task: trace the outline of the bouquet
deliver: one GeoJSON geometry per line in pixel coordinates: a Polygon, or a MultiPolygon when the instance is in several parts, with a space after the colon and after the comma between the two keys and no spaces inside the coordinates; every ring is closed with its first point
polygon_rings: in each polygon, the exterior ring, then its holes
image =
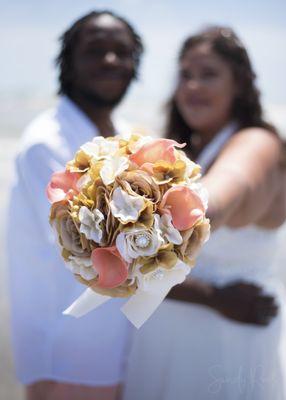
{"type": "Polygon", "coordinates": [[[202,245],[209,238],[210,224],[206,217],[207,203],[206,191],[199,182],[200,174],[200,166],[188,159],[182,149],[184,145],[169,139],[158,139],[133,134],[128,140],[118,137],[97,137],[81,146],[75,155],[74,159],[67,163],[65,170],[53,174],[47,188],[47,196],[51,203],[50,222],[55,231],[65,264],[78,280],[89,288],[63,313],[78,317],[88,312],[113,297],[125,297],[130,299],[120,309],[136,327],[140,327],[158,307],[173,286],[183,282],[189,272],[202,245]]]}

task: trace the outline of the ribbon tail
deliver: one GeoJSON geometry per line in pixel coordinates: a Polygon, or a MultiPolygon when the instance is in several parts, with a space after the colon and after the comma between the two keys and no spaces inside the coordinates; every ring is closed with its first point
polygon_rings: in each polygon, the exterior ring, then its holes
{"type": "Polygon", "coordinates": [[[142,326],[145,321],[149,318],[161,303],[164,299],[168,293],[170,289],[163,291],[160,293],[156,293],[144,292],[138,289],[137,291],[130,299],[121,309],[123,313],[132,324],[138,329],[142,326]]]}
{"type": "Polygon", "coordinates": [[[80,296],[65,310],[63,312],[64,315],[70,315],[74,317],[78,318],[86,314],[96,308],[110,299],[110,298],[111,297],[98,294],[91,289],[89,288],[84,291],[82,295],[80,296]]]}
{"type": "Polygon", "coordinates": [[[149,291],[143,291],[139,289],[137,291],[120,309],[130,322],[138,329],[143,325],[146,320],[150,317],[162,302],[169,292],[173,286],[183,282],[191,269],[185,265],[181,270],[170,273],[167,279],[162,283],[158,282],[157,286],[153,287],[153,290],[149,291]]]}

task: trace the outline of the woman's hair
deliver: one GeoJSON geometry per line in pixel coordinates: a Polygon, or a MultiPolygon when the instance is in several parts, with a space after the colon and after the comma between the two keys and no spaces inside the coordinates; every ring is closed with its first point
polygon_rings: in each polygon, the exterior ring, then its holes
{"type": "Polygon", "coordinates": [[[134,66],[134,77],[138,77],[138,71],[141,55],[144,49],[142,39],[130,24],[123,18],[110,11],[105,10],[103,11],[95,11],[91,12],[74,22],[74,23],[68,30],[64,32],[60,38],[61,47],[58,55],[56,59],[56,64],[59,68],[59,85],[58,94],[65,94],[69,95],[72,89],[72,82],[70,78],[71,75],[73,51],[77,43],[81,32],[87,22],[91,19],[99,17],[106,14],[111,16],[122,22],[127,28],[134,42],[133,54],[134,66]]]}
{"type": "MultiPolygon", "coordinates": [[[[179,63],[183,58],[187,51],[191,48],[204,43],[208,43],[216,54],[220,56],[230,67],[237,85],[240,89],[240,93],[234,100],[232,111],[231,119],[236,120],[240,128],[255,127],[262,127],[276,133],[276,129],[265,121],[262,114],[262,109],[260,101],[260,94],[255,83],[256,76],[254,72],[246,49],[232,29],[224,27],[211,27],[202,31],[195,35],[188,37],[183,44],[179,54],[179,63]]],[[[187,125],[177,107],[174,94],[167,104],[168,113],[165,134],[167,137],[171,137],[181,142],[188,142],[192,134],[192,128],[187,125]]]]}

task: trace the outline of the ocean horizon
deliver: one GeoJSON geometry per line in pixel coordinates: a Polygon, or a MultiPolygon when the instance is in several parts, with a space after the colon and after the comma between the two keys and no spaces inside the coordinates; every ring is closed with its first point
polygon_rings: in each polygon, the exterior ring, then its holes
{"type": "MultiPolygon", "coordinates": [[[[42,112],[54,106],[58,100],[56,95],[34,92],[27,90],[22,91],[1,93],[0,98],[0,138],[5,137],[20,137],[26,126],[38,115],[42,112]]],[[[136,125],[160,134],[163,124],[165,115],[164,110],[164,105],[166,101],[158,97],[145,97],[135,100],[132,96],[128,96],[115,111],[115,115],[123,119],[136,125]]],[[[277,127],[282,136],[286,138],[286,103],[280,104],[269,104],[264,106],[264,112],[266,119],[277,127]]]]}

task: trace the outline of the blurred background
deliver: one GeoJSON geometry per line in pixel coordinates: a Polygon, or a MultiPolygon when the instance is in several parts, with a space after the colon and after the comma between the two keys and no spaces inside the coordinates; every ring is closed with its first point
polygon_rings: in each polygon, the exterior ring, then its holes
{"type": "MultiPolygon", "coordinates": [[[[174,74],[178,49],[184,38],[203,26],[211,24],[223,24],[232,27],[246,44],[258,77],[258,85],[261,89],[264,108],[269,120],[277,126],[286,139],[286,54],[285,50],[286,30],[285,18],[286,12],[286,2],[282,0],[269,1],[265,0],[218,1],[166,0],[156,1],[128,0],[93,1],[49,0],[48,2],[11,0],[0,0],[1,13],[0,20],[1,65],[0,84],[0,174],[1,189],[0,214],[0,246],[1,252],[0,275],[0,400],[21,400],[23,396],[20,386],[15,382],[9,337],[9,311],[5,268],[4,239],[5,209],[8,199],[9,184],[13,173],[13,158],[17,150],[18,140],[26,124],[41,111],[53,105],[56,101],[57,81],[57,73],[54,67],[54,60],[58,50],[58,37],[75,19],[94,9],[109,9],[116,12],[130,21],[144,38],[145,50],[139,79],[132,87],[126,99],[116,113],[130,121],[156,131],[160,130],[164,113],[164,104],[175,83],[176,78],[174,74]]],[[[281,277],[285,280],[283,269],[286,265],[286,251],[282,248],[276,259],[281,269],[281,277]]],[[[284,226],[281,230],[281,245],[286,231],[284,226]]]]}

